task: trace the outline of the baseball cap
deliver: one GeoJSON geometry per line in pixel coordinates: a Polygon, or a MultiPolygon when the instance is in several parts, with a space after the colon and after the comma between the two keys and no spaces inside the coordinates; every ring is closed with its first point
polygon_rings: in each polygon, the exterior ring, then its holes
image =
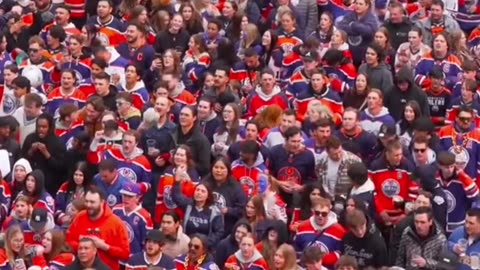
{"type": "Polygon", "coordinates": [[[42,208],[37,208],[33,209],[31,217],[29,222],[31,227],[35,230],[41,230],[46,224],[48,220],[48,213],[46,209],[42,208]]]}
{"type": "Polygon", "coordinates": [[[120,191],[120,194],[130,196],[136,196],[141,195],[141,190],[139,186],[136,183],[130,182],[124,185],[120,191]]]}
{"type": "Polygon", "coordinates": [[[145,239],[148,240],[154,241],[162,243],[165,242],[166,238],[164,234],[159,230],[149,230],[146,235],[145,239]]]}
{"type": "Polygon", "coordinates": [[[397,135],[396,134],[396,129],[394,125],[384,124],[382,124],[379,131],[378,136],[379,138],[383,138],[393,136],[397,135]]]}
{"type": "Polygon", "coordinates": [[[309,61],[317,61],[319,59],[319,55],[317,51],[313,50],[307,52],[303,55],[303,59],[309,61]]]}

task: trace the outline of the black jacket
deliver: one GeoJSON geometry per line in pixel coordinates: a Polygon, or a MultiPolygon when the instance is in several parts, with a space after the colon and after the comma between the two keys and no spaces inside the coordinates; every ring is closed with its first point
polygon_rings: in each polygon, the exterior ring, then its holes
{"type": "Polygon", "coordinates": [[[235,239],[235,233],[238,227],[242,226],[246,227],[248,232],[252,232],[252,229],[249,223],[246,219],[241,219],[236,223],[231,232],[231,234],[222,240],[220,242],[217,246],[214,258],[217,265],[224,265],[229,256],[233,254],[239,250],[239,243],[235,239]]]}
{"type": "Polygon", "coordinates": [[[208,174],[210,170],[211,156],[211,150],[210,152],[211,145],[209,141],[205,135],[201,133],[197,126],[194,126],[187,134],[183,134],[180,126],[173,130],[172,135],[176,145],[185,144],[191,148],[192,154],[194,160],[196,165],[196,169],[200,176],[204,176],[208,174]]]}
{"type": "Polygon", "coordinates": [[[387,252],[385,241],[382,236],[380,232],[373,223],[367,222],[367,232],[363,238],[357,238],[352,232],[348,232],[345,236],[343,240],[343,245],[342,254],[352,256],[357,260],[358,264],[361,269],[369,267],[379,268],[388,265],[388,261],[387,252]]]}
{"type": "Polygon", "coordinates": [[[384,23],[384,27],[387,29],[390,34],[390,43],[394,50],[397,50],[400,45],[405,42],[408,42],[408,33],[411,29],[412,28],[412,24],[408,18],[406,18],[402,23],[396,24],[392,23],[388,20],[384,23]]]}
{"type": "Polygon", "coordinates": [[[108,95],[101,97],[95,93],[91,96],[96,96],[100,97],[107,108],[111,111],[115,111],[117,110],[116,101],[117,90],[114,86],[110,86],[109,92],[108,95]]]}
{"type": "Polygon", "coordinates": [[[37,131],[27,136],[22,147],[22,156],[29,161],[33,169],[39,169],[44,173],[46,181],[45,186],[50,194],[56,194],[58,189],[65,179],[66,170],[64,170],[66,149],[64,144],[54,133],[54,124],[53,117],[45,113],[44,113],[37,118],[37,124],[40,119],[47,119],[49,122],[49,134],[44,138],[39,137],[37,131]],[[35,151],[30,155],[29,151],[34,143],[38,142],[44,143],[51,156],[48,160],[39,150],[35,151]]]}
{"type": "Polygon", "coordinates": [[[77,256],[72,264],[68,265],[63,269],[68,270],[80,270],[87,269],[106,270],[110,270],[110,268],[104,263],[100,260],[98,256],[97,256],[92,266],[87,268],[82,266],[79,261],[77,256]]]}
{"type": "Polygon", "coordinates": [[[397,122],[402,118],[402,114],[404,110],[405,106],[408,101],[415,100],[420,105],[420,109],[424,115],[429,116],[430,112],[426,94],[415,84],[413,76],[413,71],[409,67],[405,66],[398,71],[395,80],[396,82],[403,81],[407,81],[410,86],[406,91],[401,91],[395,84],[393,87],[387,94],[384,101],[384,106],[388,108],[390,114],[397,122]]]}
{"type": "Polygon", "coordinates": [[[172,49],[183,52],[187,51],[190,36],[186,30],[182,29],[176,34],[172,34],[167,28],[167,30],[159,32],[156,37],[156,40],[154,46],[155,52],[163,54],[167,49],[172,49]]]}

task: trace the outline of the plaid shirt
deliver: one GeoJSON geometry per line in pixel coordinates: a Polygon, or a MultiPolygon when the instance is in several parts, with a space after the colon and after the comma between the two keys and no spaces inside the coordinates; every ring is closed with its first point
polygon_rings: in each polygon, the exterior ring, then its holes
{"type": "Polygon", "coordinates": [[[360,158],[354,154],[348,151],[343,150],[342,157],[338,168],[336,182],[332,183],[327,179],[328,165],[329,158],[327,152],[328,151],[324,151],[317,161],[316,169],[315,169],[318,179],[322,184],[327,192],[336,196],[347,196],[350,189],[352,185],[350,180],[347,174],[347,171],[350,165],[357,162],[363,162],[360,158]]]}

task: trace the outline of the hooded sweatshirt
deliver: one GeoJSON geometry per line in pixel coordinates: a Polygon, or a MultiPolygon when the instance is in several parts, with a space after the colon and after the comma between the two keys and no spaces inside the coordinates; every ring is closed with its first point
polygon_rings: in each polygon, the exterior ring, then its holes
{"type": "Polygon", "coordinates": [[[127,88],[126,82],[122,82],[121,86],[120,87],[119,92],[127,92],[131,94],[132,96],[133,102],[133,106],[139,110],[141,110],[149,100],[149,94],[145,86],[144,82],[142,80],[138,81],[137,81],[135,85],[130,89],[127,88]]]}
{"type": "Polygon", "coordinates": [[[262,155],[259,153],[254,163],[250,166],[248,165],[240,159],[234,161],[231,166],[232,170],[232,176],[241,184],[243,189],[245,193],[249,198],[257,194],[260,185],[259,181],[260,181],[266,177],[259,177],[263,174],[269,173],[266,166],[262,155]]]}
{"type": "Polygon", "coordinates": [[[124,261],[128,259],[130,254],[130,250],[128,237],[128,233],[121,219],[115,215],[113,213],[106,203],[102,204],[103,212],[99,218],[93,221],[89,216],[86,210],[82,210],[73,221],[66,234],[66,242],[77,252],[80,237],[83,235],[94,235],[105,241],[105,243],[110,246],[107,252],[98,248],[98,255],[100,259],[112,269],[117,270],[119,269],[119,261],[124,261]]]}
{"type": "Polygon", "coordinates": [[[365,63],[361,65],[358,70],[359,75],[361,73],[366,74],[369,84],[372,88],[376,88],[380,90],[384,93],[386,93],[392,89],[393,85],[393,80],[391,71],[389,69],[388,65],[381,61],[377,66],[373,67],[365,63]]]}
{"type": "Polygon", "coordinates": [[[65,169],[64,171],[66,149],[65,145],[54,133],[55,130],[53,117],[43,112],[36,120],[37,124],[40,119],[48,121],[49,128],[46,137],[42,138],[39,136],[37,131],[27,136],[24,142],[22,150],[22,154],[30,163],[33,169],[38,169],[42,171],[46,179],[45,186],[50,194],[55,194],[62,183],[63,183],[65,175],[65,169]],[[41,143],[45,145],[50,155],[51,156],[47,159],[39,150],[31,151],[32,145],[37,142],[41,143]]]}
{"type": "Polygon", "coordinates": [[[243,255],[241,250],[239,250],[229,257],[226,262],[225,265],[234,265],[238,266],[242,269],[257,270],[263,270],[268,269],[268,265],[267,263],[259,251],[255,249],[253,252],[253,255],[249,258],[245,258],[243,255]]]}
{"type": "Polygon", "coordinates": [[[246,228],[248,232],[252,232],[252,229],[247,219],[240,219],[235,225],[232,230],[230,235],[224,239],[217,245],[215,254],[214,258],[217,265],[224,265],[227,259],[239,249],[239,244],[235,238],[235,233],[237,230],[237,228],[241,226],[246,228]]]}
{"type": "Polygon", "coordinates": [[[395,126],[395,122],[391,115],[390,116],[389,111],[386,107],[382,107],[381,111],[376,115],[372,115],[368,109],[362,112],[360,116],[360,121],[362,129],[366,131],[370,132],[376,135],[379,133],[380,128],[383,124],[387,124],[393,126],[395,126]]]}
{"type": "Polygon", "coordinates": [[[426,94],[418,87],[414,81],[413,74],[413,70],[406,66],[404,66],[398,71],[395,79],[396,83],[401,82],[407,82],[409,85],[408,89],[405,91],[400,90],[397,85],[393,86],[391,89],[387,90],[386,95],[384,101],[384,105],[388,108],[391,115],[397,122],[402,118],[402,114],[404,110],[406,103],[414,99],[420,105],[420,109],[424,115],[429,116],[430,114],[430,108],[428,103],[426,94]]]}
{"type": "Polygon", "coordinates": [[[45,182],[45,176],[41,170],[36,169],[27,175],[27,179],[30,176],[35,179],[35,189],[38,190],[38,194],[28,195],[26,192],[26,188],[19,193],[19,195],[23,195],[29,197],[32,204],[33,208],[41,208],[46,209],[49,213],[53,215],[55,210],[55,205],[53,197],[49,194],[45,188],[46,183],[45,182]]]}
{"type": "Polygon", "coordinates": [[[301,254],[306,247],[313,246],[321,246],[325,254],[322,264],[327,267],[333,267],[336,263],[340,255],[340,250],[345,233],[345,229],[337,222],[337,218],[336,213],[330,212],[326,224],[322,226],[320,226],[316,223],[314,215],[308,219],[304,221],[298,226],[296,234],[294,238],[294,245],[297,253],[301,254]]]}
{"type": "MultiPolygon", "coordinates": [[[[16,179],[15,180],[14,173],[11,174],[10,184],[11,186],[12,198],[14,198],[15,199],[19,193],[23,190],[25,184],[26,178],[21,182],[16,179]]],[[[13,173],[14,172],[16,167],[19,166],[23,167],[27,175],[32,172],[32,168],[28,160],[24,158],[20,158],[22,159],[17,160],[13,166],[12,169],[13,173]]]]}
{"type": "Polygon", "coordinates": [[[288,106],[288,100],[285,94],[281,90],[279,86],[275,86],[270,94],[267,94],[262,91],[262,88],[259,84],[256,88],[254,92],[248,96],[246,104],[247,108],[246,111],[249,116],[254,117],[262,111],[267,107],[275,104],[279,106],[283,109],[286,109],[288,106]]]}

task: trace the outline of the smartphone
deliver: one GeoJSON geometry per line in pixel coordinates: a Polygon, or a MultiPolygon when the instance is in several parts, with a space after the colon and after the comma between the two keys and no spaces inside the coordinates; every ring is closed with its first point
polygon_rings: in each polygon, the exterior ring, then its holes
{"type": "Polygon", "coordinates": [[[162,54],[160,53],[155,53],[155,58],[157,58],[161,59],[162,58],[162,54]]]}
{"type": "Polygon", "coordinates": [[[28,269],[26,267],[25,261],[22,259],[16,259],[14,263],[15,263],[14,269],[17,270],[24,270],[28,269]]]}

